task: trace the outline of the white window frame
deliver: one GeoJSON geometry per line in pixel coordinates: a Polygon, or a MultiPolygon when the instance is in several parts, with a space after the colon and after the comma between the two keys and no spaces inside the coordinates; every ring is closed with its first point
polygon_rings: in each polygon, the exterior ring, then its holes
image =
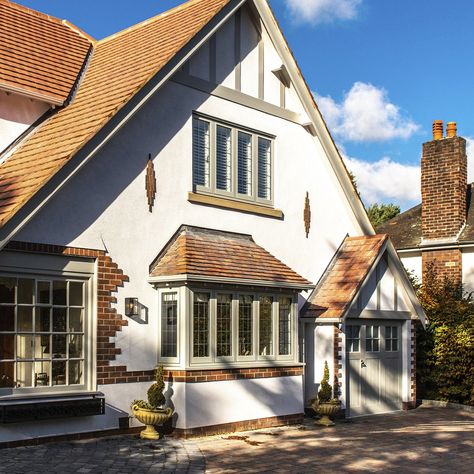
{"type": "Polygon", "coordinates": [[[181,353],[181,339],[180,335],[181,331],[181,322],[182,292],[182,288],[168,288],[158,291],[158,309],[159,307],[158,315],[159,319],[158,330],[158,359],[160,363],[171,365],[179,364],[181,353]],[[163,295],[167,294],[176,294],[177,310],[176,346],[176,357],[164,357],[162,354],[162,309],[163,295]]]}
{"type": "Polygon", "coordinates": [[[201,120],[209,124],[210,158],[209,186],[195,184],[194,173],[194,168],[195,158],[193,153],[192,160],[192,175],[193,191],[198,193],[223,197],[233,200],[254,203],[264,206],[273,207],[274,203],[275,147],[275,136],[273,135],[207,116],[207,115],[195,112],[192,116],[193,136],[194,134],[194,120],[201,120]],[[217,167],[216,148],[217,126],[220,126],[231,129],[231,191],[222,190],[217,188],[217,167]],[[239,132],[245,133],[251,135],[252,159],[251,167],[252,173],[251,191],[250,195],[246,195],[238,193],[238,136],[239,132]],[[270,199],[267,199],[258,197],[258,143],[259,137],[270,141],[270,199]]]}

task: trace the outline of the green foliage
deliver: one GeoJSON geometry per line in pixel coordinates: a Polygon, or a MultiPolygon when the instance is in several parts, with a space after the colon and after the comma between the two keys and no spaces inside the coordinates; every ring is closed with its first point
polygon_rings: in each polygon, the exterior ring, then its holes
{"type": "Polygon", "coordinates": [[[318,392],[318,397],[319,403],[326,403],[332,400],[332,388],[329,382],[329,370],[327,361],[325,361],[324,369],[323,378],[320,385],[320,389],[318,392]]]}
{"type": "Polygon", "coordinates": [[[163,392],[165,388],[164,377],[164,370],[162,364],[155,369],[155,381],[150,387],[147,392],[148,401],[140,400],[134,400],[130,406],[136,406],[143,409],[155,410],[164,405],[166,401],[165,397],[163,392]]]}
{"type": "Polygon", "coordinates": [[[424,277],[423,285],[419,285],[418,295],[428,319],[426,331],[420,326],[417,330],[417,385],[418,397],[474,405],[474,302],[473,295],[464,293],[462,287],[439,277],[431,266],[424,277]]]}
{"type": "Polygon", "coordinates": [[[374,203],[368,207],[367,212],[369,218],[374,228],[376,228],[399,214],[400,214],[400,206],[393,204],[380,204],[374,203]]]}
{"type": "Polygon", "coordinates": [[[349,177],[355,190],[359,196],[360,198],[360,194],[358,189],[357,180],[355,176],[352,171],[348,171],[349,177]]]}

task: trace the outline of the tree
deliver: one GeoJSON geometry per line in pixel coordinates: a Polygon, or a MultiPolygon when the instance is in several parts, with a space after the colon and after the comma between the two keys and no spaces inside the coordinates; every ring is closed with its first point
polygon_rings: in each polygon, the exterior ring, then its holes
{"type": "Polygon", "coordinates": [[[367,210],[368,216],[373,226],[376,228],[399,214],[400,214],[400,206],[391,203],[389,204],[381,204],[373,203],[367,210]]]}
{"type": "Polygon", "coordinates": [[[424,275],[422,285],[417,284],[418,296],[427,316],[426,330],[419,325],[417,332],[417,387],[418,397],[474,405],[474,303],[473,294],[463,292],[462,286],[454,283],[448,279],[439,277],[431,265],[424,275]]]}

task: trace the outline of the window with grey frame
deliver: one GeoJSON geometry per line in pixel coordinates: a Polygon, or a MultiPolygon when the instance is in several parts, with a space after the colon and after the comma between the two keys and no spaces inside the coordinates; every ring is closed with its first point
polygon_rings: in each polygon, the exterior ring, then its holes
{"type": "Polygon", "coordinates": [[[210,295],[207,293],[194,293],[193,304],[193,357],[209,357],[210,347],[210,301],[210,295]]]}
{"type": "Polygon", "coordinates": [[[1,276],[0,281],[0,388],[57,387],[85,385],[86,356],[84,348],[85,344],[86,328],[85,314],[86,310],[86,282],[71,279],[15,276],[1,276]]]}
{"type": "Polygon", "coordinates": [[[260,297],[259,302],[259,356],[268,356],[273,355],[273,297],[264,295],[260,297]]]}
{"type": "Polygon", "coordinates": [[[177,351],[177,342],[178,334],[177,330],[178,318],[178,296],[176,292],[169,293],[163,293],[161,301],[161,357],[168,358],[175,358],[178,356],[177,351]]]}
{"type": "Polygon", "coordinates": [[[232,294],[217,294],[216,332],[216,357],[228,357],[232,356],[233,351],[232,338],[232,294]]]}
{"type": "Polygon", "coordinates": [[[193,185],[195,191],[226,196],[232,198],[258,202],[264,204],[271,205],[273,198],[273,139],[260,133],[199,116],[193,116],[193,185]]]}
{"type": "Polygon", "coordinates": [[[280,297],[278,300],[278,307],[279,341],[279,355],[291,355],[292,351],[292,322],[291,299],[287,297],[280,297]]]}

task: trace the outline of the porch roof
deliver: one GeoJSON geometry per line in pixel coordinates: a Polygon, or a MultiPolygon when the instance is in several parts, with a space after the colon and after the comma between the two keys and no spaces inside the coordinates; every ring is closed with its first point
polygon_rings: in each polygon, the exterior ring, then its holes
{"type": "Polygon", "coordinates": [[[163,280],[167,278],[174,279],[180,276],[186,276],[190,279],[210,279],[220,282],[235,282],[286,287],[290,286],[296,288],[313,288],[312,283],[294,271],[263,248],[255,243],[251,235],[221,231],[183,225],[178,230],[170,241],[160,253],[150,267],[150,281],[163,280]]]}

